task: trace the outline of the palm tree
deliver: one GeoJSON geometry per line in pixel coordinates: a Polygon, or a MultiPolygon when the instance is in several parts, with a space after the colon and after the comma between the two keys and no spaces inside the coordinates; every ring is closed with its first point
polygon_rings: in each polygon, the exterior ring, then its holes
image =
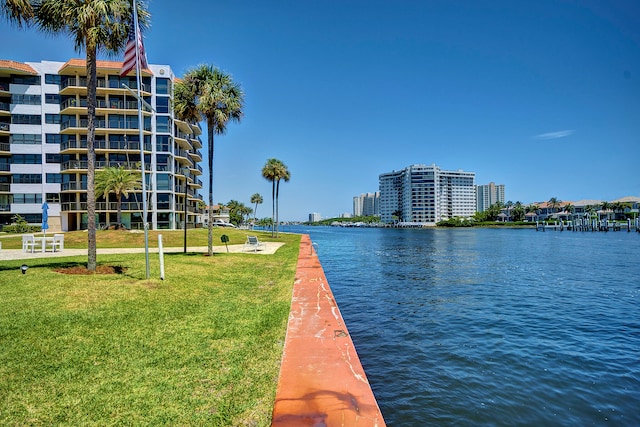
{"type": "Polygon", "coordinates": [[[142,185],[140,172],[126,169],[121,165],[116,167],[108,167],[97,172],[95,178],[95,189],[96,197],[104,197],[108,202],[108,197],[110,193],[115,193],[117,201],[117,207],[116,228],[119,228],[122,223],[122,214],[121,209],[122,201],[122,197],[128,197],[130,192],[140,189],[142,185]]]}
{"type": "MultiPolygon", "coordinates": [[[[97,72],[97,55],[99,51],[115,54],[122,51],[126,43],[133,10],[131,2],[120,0],[87,0],[80,2],[76,0],[42,0],[36,3],[34,20],[37,26],[45,32],[53,34],[66,34],[73,40],[76,51],[86,51],[87,83],[87,174],[88,256],[87,269],[95,271],[96,267],[95,168],[95,135],[97,72]]],[[[135,2],[140,26],[146,29],[150,14],[141,3],[135,2]]]]}
{"type": "MultiPolygon", "coordinates": [[[[274,158],[269,158],[262,170],[262,176],[267,180],[272,182],[272,220],[275,216],[274,224],[275,228],[275,237],[278,237],[278,229],[279,224],[278,214],[279,216],[278,208],[279,188],[280,182],[283,178],[287,183],[290,178],[290,172],[284,163],[279,160],[274,158]]],[[[274,231],[272,227],[272,238],[274,231]]]]}
{"type": "Polygon", "coordinates": [[[252,195],[250,201],[251,203],[255,204],[254,213],[254,224],[256,220],[257,210],[258,204],[262,204],[263,202],[263,197],[258,193],[256,193],[252,195]]]}
{"type": "Polygon", "coordinates": [[[607,215],[607,221],[609,218],[609,212],[612,208],[612,204],[606,201],[603,201],[600,206],[603,213],[607,215]]]}
{"type": "MultiPolygon", "coordinates": [[[[209,65],[201,65],[187,73],[182,80],[175,84],[174,101],[183,117],[196,117],[207,122],[209,183],[209,206],[213,206],[213,170],[214,148],[214,135],[221,135],[225,133],[229,121],[239,122],[243,114],[244,93],[239,85],[232,80],[231,76],[209,65]]],[[[208,224],[208,255],[213,256],[213,227],[212,212],[210,208],[208,224]]]]}
{"type": "Polygon", "coordinates": [[[17,24],[18,28],[29,24],[34,17],[34,13],[32,1],[26,0],[2,0],[0,3],[0,11],[8,21],[17,24]]]}
{"type": "Polygon", "coordinates": [[[557,212],[557,210],[562,202],[562,201],[557,198],[558,197],[553,197],[548,201],[548,206],[553,210],[552,214],[553,213],[557,212]]]}
{"type": "MultiPolygon", "coordinates": [[[[612,203],[611,208],[612,209],[614,213],[618,213],[623,214],[627,206],[626,204],[619,201],[616,202],[612,203]]],[[[614,215],[614,219],[620,218],[620,216],[616,215],[614,215]]]]}

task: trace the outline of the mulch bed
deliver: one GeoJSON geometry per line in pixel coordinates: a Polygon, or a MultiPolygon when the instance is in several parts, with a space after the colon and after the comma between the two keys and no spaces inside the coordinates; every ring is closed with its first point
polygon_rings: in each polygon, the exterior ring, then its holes
{"type": "Polygon", "coordinates": [[[90,270],[83,266],[77,266],[61,268],[54,269],[54,271],[62,274],[77,275],[109,274],[122,274],[126,269],[120,266],[98,265],[95,272],[90,270]]]}

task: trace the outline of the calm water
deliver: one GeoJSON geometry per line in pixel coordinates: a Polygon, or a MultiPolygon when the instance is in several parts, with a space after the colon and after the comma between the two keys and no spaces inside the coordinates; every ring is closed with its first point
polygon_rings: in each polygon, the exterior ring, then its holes
{"type": "Polygon", "coordinates": [[[607,233],[539,232],[532,230],[463,229],[441,230],[344,229],[327,227],[288,227],[287,231],[308,233],[319,246],[319,256],[388,426],[454,425],[459,426],[492,425],[576,425],[640,426],[640,234],[623,232],[607,233]]]}

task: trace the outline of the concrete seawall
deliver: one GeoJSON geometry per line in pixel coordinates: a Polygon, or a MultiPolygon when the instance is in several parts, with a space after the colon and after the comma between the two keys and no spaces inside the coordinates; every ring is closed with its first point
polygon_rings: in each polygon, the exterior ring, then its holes
{"type": "Polygon", "coordinates": [[[282,362],[273,415],[272,427],[296,426],[331,427],[336,426],[386,426],[352,341],[317,256],[313,252],[311,241],[307,234],[302,237],[282,362]]]}

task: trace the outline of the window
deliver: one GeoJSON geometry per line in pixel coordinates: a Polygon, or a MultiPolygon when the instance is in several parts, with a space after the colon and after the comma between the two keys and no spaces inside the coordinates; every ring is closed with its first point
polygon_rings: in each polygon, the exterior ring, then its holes
{"type": "Polygon", "coordinates": [[[57,193],[46,193],[46,202],[49,203],[60,203],[60,195],[57,193]]]}
{"type": "Polygon", "coordinates": [[[160,154],[156,155],[156,170],[159,171],[168,171],[169,169],[169,156],[165,154],[160,154]]]}
{"type": "Polygon", "coordinates": [[[41,184],[42,182],[42,175],[38,174],[14,174],[13,177],[13,183],[16,184],[41,184]]]}
{"type": "Polygon", "coordinates": [[[40,85],[41,81],[40,76],[15,75],[12,75],[11,83],[13,84],[28,85],[40,85]]]}
{"type": "Polygon", "coordinates": [[[159,132],[169,133],[170,131],[170,118],[167,116],[158,116],[156,119],[156,131],[159,132]]]}
{"type": "Polygon", "coordinates": [[[60,144],[62,139],[62,135],[58,134],[46,134],[46,143],[49,144],[60,144]]]}
{"type": "Polygon", "coordinates": [[[60,154],[54,153],[46,153],[46,163],[61,163],[61,158],[60,154]]]}
{"type": "Polygon", "coordinates": [[[170,175],[166,174],[158,174],[156,177],[156,189],[159,191],[164,191],[171,190],[171,182],[170,175]]]}
{"type": "Polygon", "coordinates": [[[163,209],[165,210],[170,209],[170,194],[166,193],[158,193],[157,196],[157,204],[156,209],[161,210],[159,209],[163,209]]]}
{"type": "Polygon", "coordinates": [[[42,203],[42,195],[38,193],[18,193],[13,195],[13,203],[18,204],[38,204],[42,203]]]}
{"type": "Polygon", "coordinates": [[[10,144],[41,144],[41,134],[14,134],[10,136],[10,144]]]}
{"type": "Polygon", "coordinates": [[[61,122],[61,116],[58,114],[46,114],[45,117],[45,122],[48,124],[60,124],[61,122]]]}
{"type": "Polygon", "coordinates": [[[18,94],[12,94],[11,99],[11,103],[14,104],[37,105],[41,104],[41,95],[18,94]]]}
{"type": "Polygon", "coordinates": [[[60,85],[61,83],[61,76],[59,75],[49,74],[45,74],[45,83],[48,84],[55,84],[60,85]]]}
{"type": "Polygon", "coordinates": [[[39,154],[13,154],[11,158],[12,160],[12,164],[42,164],[42,156],[39,154]]]}
{"type": "Polygon", "coordinates": [[[168,152],[170,147],[169,143],[170,141],[170,137],[166,135],[160,135],[156,136],[156,151],[161,151],[168,152]]]}
{"type": "Polygon", "coordinates": [[[169,113],[169,98],[167,97],[157,97],[156,100],[156,112],[159,113],[169,113]]]}
{"type": "Polygon", "coordinates": [[[56,173],[47,173],[46,176],[46,183],[62,183],[62,174],[56,173]]]}
{"type": "Polygon", "coordinates": [[[166,78],[157,78],[156,81],[156,93],[158,94],[162,94],[166,95],[170,94],[171,84],[170,79],[166,78]]]}
{"type": "Polygon", "coordinates": [[[11,120],[12,118],[12,124],[19,124],[40,125],[41,123],[41,117],[42,116],[38,115],[16,114],[11,116],[11,120]]]}
{"type": "Polygon", "coordinates": [[[59,104],[60,102],[60,95],[56,94],[45,94],[45,103],[50,104],[59,104]]]}

